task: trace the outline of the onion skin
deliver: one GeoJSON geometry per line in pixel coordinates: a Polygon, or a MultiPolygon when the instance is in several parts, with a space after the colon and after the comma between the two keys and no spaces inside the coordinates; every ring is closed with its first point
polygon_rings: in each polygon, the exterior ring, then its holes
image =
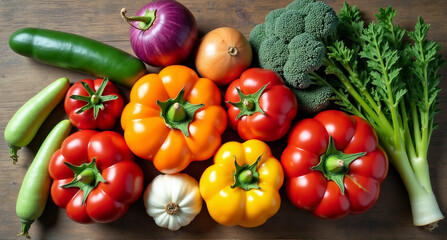
{"type": "Polygon", "coordinates": [[[130,28],[130,42],[133,50],[137,57],[148,64],[157,67],[163,67],[183,62],[188,57],[195,45],[198,34],[198,30],[197,23],[194,16],[189,9],[177,1],[171,0],[160,0],[151,2],[138,10],[135,16],[144,16],[147,10],[151,11],[156,10],[156,16],[152,26],[145,30],[139,29],[139,21],[130,21],[122,14],[124,19],[132,25],[130,28]]]}
{"type": "Polygon", "coordinates": [[[252,52],[251,45],[241,32],[231,27],[220,27],[208,32],[200,41],[196,50],[195,61],[196,69],[201,76],[211,80],[221,87],[229,84],[236,79],[250,66],[252,59],[252,52]]]}

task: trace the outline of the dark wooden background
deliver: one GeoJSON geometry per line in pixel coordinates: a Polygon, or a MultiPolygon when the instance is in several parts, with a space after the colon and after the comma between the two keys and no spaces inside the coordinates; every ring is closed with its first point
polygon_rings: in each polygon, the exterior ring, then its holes
{"type": "MultiPolygon", "coordinates": [[[[50,198],[42,217],[33,224],[30,233],[33,239],[135,239],[158,238],[248,238],[343,239],[447,239],[447,219],[441,222],[438,229],[430,233],[412,225],[412,218],[407,193],[395,169],[391,166],[388,176],[383,183],[380,198],[374,207],[362,215],[348,216],[343,219],[334,221],[318,219],[308,212],[293,207],[286,197],[282,188],[282,206],[277,214],[259,228],[226,227],[218,224],[209,216],[205,204],[201,212],[191,224],[174,232],[156,226],[151,218],[146,214],[142,199],[133,204],[126,215],[117,221],[109,224],[94,224],[84,225],[73,222],[66,216],[65,210],[57,208],[50,198]]],[[[8,121],[20,106],[51,82],[61,77],[68,77],[72,83],[90,76],[45,65],[15,54],[8,46],[8,38],[13,31],[23,27],[34,27],[47,28],[79,34],[104,42],[132,53],[128,36],[129,26],[120,18],[120,9],[125,6],[130,14],[134,13],[149,1],[64,0],[62,1],[2,0],[0,4],[0,84],[0,133],[2,137],[8,121]]],[[[3,139],[0,145],[0,239],[20,239],[15,235],[20,232],[20,224],[15,213],[15,204],[20,186],[26,171],[45,136],[58,121],[66,117],[62,105],[59,105],[46,122],[30,145],[21,149],[19,163],[14,166],[8,157],[8,148],[3,139]]],[[[270,10],[286,6],[291,0],[181,0],[195,15],[201,35],[217,27],[228,26],[238,29],[248,37],[250,31],[257,24],[264,21],[264,17],[270,10]]],[[[442,54],[447,58],[447,0],[396,0],[392,1],[380,0],[349,0],[349,4],[358,6],[368,20],[373,18],[379,7],[393,6],[398,12],[396,22],[407,28],[413,28],[418,16],[422,16],[432,26],[428,37],[442,44],[442,54]]],[[[440,104],[441,112],[436,119],[440,127],[434,132],[429,155],[432,184],[442,211],[447,212],[447,94],[444,89],[440,95],[440,104]]],[[[198,179],[201,173],[212,161],[192,163],[185,171],[198,179]]],[[[137,160],[145,170],[145,184],[158,174],[149,161],[137,160]]],[[[284,139],[272,144],[274,154],[279,158],[285,145],[284,139]]],[[[337,11],[341,8],[343,1],[324,0],[337,11]]],[[[238,140],[233,131],[229,130],[224,134],[224,140],[238,140]]],[[[440,71],[443,76],[441,87],[446,90],[447,66],[440,71]]],[[[128,93],[127,89],[121,88],[124,94],[128,93]]]]}

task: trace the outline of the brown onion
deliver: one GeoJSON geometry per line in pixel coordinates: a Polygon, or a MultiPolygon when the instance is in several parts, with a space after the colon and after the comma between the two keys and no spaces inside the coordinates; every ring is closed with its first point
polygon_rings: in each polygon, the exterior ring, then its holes
{"type": "Polygon", "coordinates": [[[227,85],[240,76],[242,72],[250,66],[252,59],[252,52],[251,45],[242,33],[235,29],[230,27],[221,27],[208,32],[200,41],[197,50],[195,59],[195,63],[197,70],[200,75],[213,81],[219,86],[227,85]]]}

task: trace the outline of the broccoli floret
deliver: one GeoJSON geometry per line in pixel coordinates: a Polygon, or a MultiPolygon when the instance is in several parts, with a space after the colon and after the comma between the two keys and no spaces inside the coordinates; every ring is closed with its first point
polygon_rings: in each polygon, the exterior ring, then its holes
{"type": "Polygon", "coordinates": [[[292,39],[288,45],[289,55],[285,64],[283,68],[283,74],[285,79],[287,79],[288,84],[295,88],[303,89],[308,87],[312,83],[307,73],[317,70],[322,64],[322,60],[325,53],[325,49],[323,44],[319,41],[312,35],[307,33],[302,33],[292,39]]]}
{"type": "Polygon", "coordinates": [[[288,44],[280,39],[276,37],[271,37],[264,40],[261,44],[259,50],[258,57],[260,65],[263,68],[269,69],[274,71],[280,75],[283,75],[283,68],[285,64],[288,59],[289,53],[288,48],[288,44]]]}
{"type": "Polygon", "coordinates": [[[253,54],[252,60],[253,58],[252,63],[254,65],[260,65],[258,59],[258,54],[260,46],[263,41],[266,37],[265,32],[265,25],[266,24],[262,23],[257,25],[251,30],[249,37],[249,41],[251,45],[252,49],[252,56],[253,54]]]}
{"type": "Polygon", "coordinates": [[[267,37],[273,36],[274,34],[275,25],[277,18],[287,11],[287,9],[283,8],[279,8],[281,9],[275,9],[270,12],[269,13],[265,18],[265,32],[267,37]]]}
{"type": "Polygon", "coordinates": [[[300,11],[296,10],[288,10],[279,16],[275,22],[274,35],[283,40],[289,42],[299,33],[303,33],[305,29],[305,23],[304,19],[306,15],[300,11]]]}
{"type": "Polygon", "coordinates": [[[329,6],[323,2],[314,2],[316,3],[309,4],[307,9],[308,13],[305,19],[305,32],[310,33],[318,38],[324,38],[332,34],[336,29],[338,25],[339,20],[333,8],[329,6]]]}
{"type": "Polygon", "coordinates": [[[319,68],[322,64],[322,60],[324,56],[325,47],[322,40],[335,32],[339,21],[335,12],[330,6],[323,2],[312,0],[295,0],[284,8],[276,9],[270,12],[265,18],[265,22],[258,25],[254,28],[250,34],[249,40],[254,50],[253,63],[260,67],[270,69],[278,73],[284,80],[289,87],[303,89],[307,88],[311,85],[311,81],[308,75],[319,68]],[[263,29],[265,33],[261,33],[263,29]]]}
{"type": "Polygon", "coordinates": [[[326,86],[312,85],[305,89],[292,89],[296,96],[299,104],[300,110],[306,113],[312,113],[319,112],[327,108],[330,103],[330,99],[333,94],[331,88],[326,86]]]}

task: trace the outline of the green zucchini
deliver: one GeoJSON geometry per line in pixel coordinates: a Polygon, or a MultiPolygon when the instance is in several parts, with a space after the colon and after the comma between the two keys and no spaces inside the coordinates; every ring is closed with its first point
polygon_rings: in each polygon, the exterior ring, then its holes
{"type": "Polygon", "coordinates": [[[13,163],[16,163],[18,158],[17,151],[22,147],[26,146],[30,143],[45,120],[51,112],[64,98],[70,86],[69,80],[66,78],[60,78],[49,85],[28,101],[16,112],[6,126],[4,133],[4,137],[10,149],[10,157],[13,159],[13,163]]]}
{"type": "Polygon", "coordinates": [[[9,45],[12,50],[19,54],[47,64],[67,69],[75,70],[93,75],[102,78],[107,78],[112,81],[130,88],[140,77],[146,74],[146,66],[141,60],[126,52],[109,45],[99,42],[95,40],[74,34],[46,29],[34,28],[24,28],[16,31],[9,37],[9,45]]]}
{"type": "Polygon", "coordinates": [[[42,215],[49,195],[51,184],[51,178],[48,171],[49,164],[52,156],[61,146],[65,138],[70,134],[71,126],[69,120],[63,120],[57,124],[48,135],[40,147],[34,159],[29,167],[21,185],[16,204],[16,213],[22,225],[20,235],[25,235],[28,239],[29,237],[28,231],[32,223],[42,215]]]}

